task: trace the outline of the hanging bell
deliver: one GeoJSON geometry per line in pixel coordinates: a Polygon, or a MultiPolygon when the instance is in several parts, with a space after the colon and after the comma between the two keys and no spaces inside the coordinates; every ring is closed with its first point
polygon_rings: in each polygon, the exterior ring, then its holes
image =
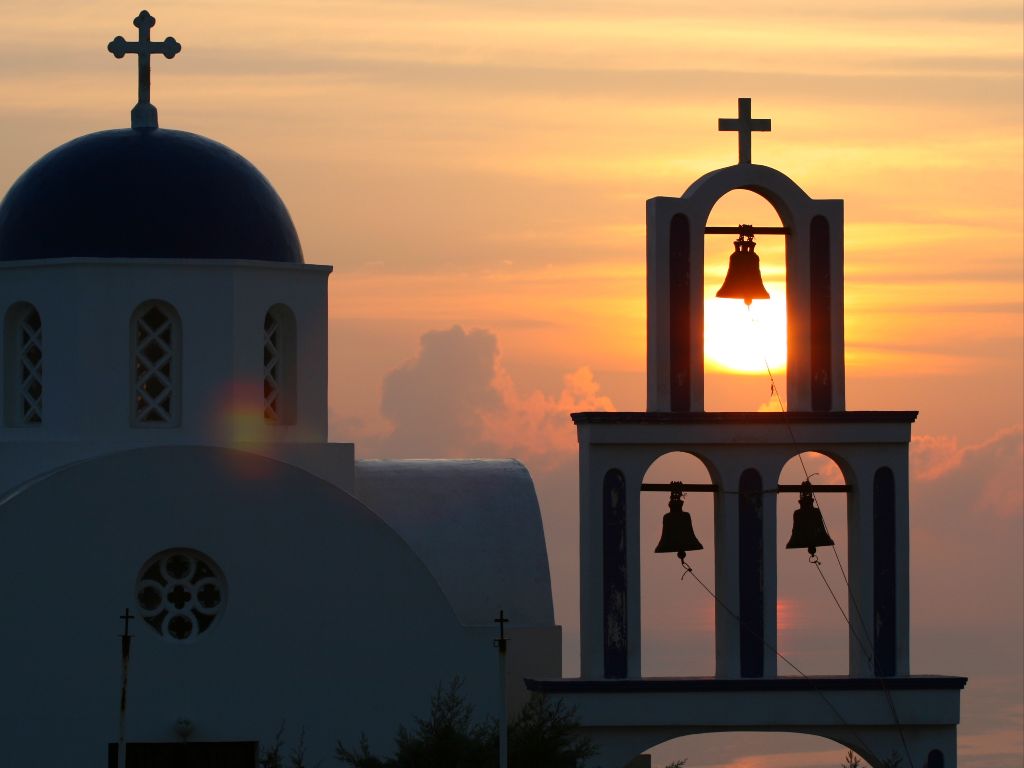
{"type": "Polygon", "coordinates": [[[685,552],[704,549],[694,533],[691,515],[683,510],[682,492],[681,487],[677,489],[673,488],[670,493],[669,510],[663,517],[663,528],[660,541],[656,547],[655,553],[675,552],[681,561],[685,560],[685,552]]]}
{"type": "Polygon", "coordinates": [[[833,546],[834,542],[830,537],[825,527],[821,511],[815,505],[810,482],[803,482],[801,488],[798,509],[794,511],[794,519],[791,537],[786,546],[787,549],[801,549],[806,548],[811,556],[815,556],[816,548],[822,546],[833,546]]]}
{"type": "Polygon", "coordinates": [[[764,286],[759,269],[759,258],[754,251],[754,231],[751,225],[740,225],[739,230],[739,237],[734,243],[735,250],[731,256],[728,271],[723,284],[715,296],[722,298],[736,298],[743,299],[746,305],[750,305],[753,299],[769,299],[770,297],[764,286]]]}

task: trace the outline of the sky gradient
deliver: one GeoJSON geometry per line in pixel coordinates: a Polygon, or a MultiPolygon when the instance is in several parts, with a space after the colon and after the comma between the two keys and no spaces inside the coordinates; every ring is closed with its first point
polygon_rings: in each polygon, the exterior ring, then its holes
{"type": "MultiPolygon", "coordinates": [[[[153,61],[153,95],[162,126],[202,133],[243,153],[272,180],[295,220],[308,262],[334,265],[329,291],[331,439],[357,442],[357,456],[517,456],[532,469],[544,511],[559,620],[566,628],[566,673],[578,671],[576,445],[571,410],[645,408],[645,199],[681,193],[700,174],[736,162],[736,135],[717,132],[717,118],[735,116],[737,97],[753,97],[753,116],[772,118],[773,132],[753,135],[753,160],[784,171],[814,198],[845,198],[847,406],[851,409],[920,409],[912,451],[912,670],[971,676],[962,700],[961,765],[972,768],[1018,767],[1024,752],[1022,514],[1024,234],[1024,26],[1020,1],[964,2],[699,3],[638,0],[351,2],[171,2],[147,8],[157,19],[153,37],[175,36],[184,48],[176,59],[153,61]]],[[[114,35],[132,36],[135,3],[3,0],[0,54],[1,190],[44,152],[85,132],[127,126],[135,95],[135,59],[116,61],[104,48],[114,35]]],[[[769,382],[756,357],[765,352],[779,376],[778,300],[752,326],[744,315],[709,322],[708,410],[772,408],[769,382]],[[714,359],[741,345],[754,346],[754,372],[726,371],[714,359]]],[[[655,626],[644,656],[650,674],[706,674],[711,656],[710,607],[696,592],[682,593],[672,562],[644,564],[645,604],[655,626]]],[[[812,671],[843,673],[847,639],[823,588],[792,562],[780,574],[781,644],[812,671]]],[[[838,766],[841,750],[811,737],[700,737],[658,750],[659,760],[690,756],[689,767],[838,766]]],[[[778,226],[772,208],[750,193],[732,193],[715,208],[710,224],[778,226]]],[[[777,298],[785,280],[782,248],[767,239],[757,244],[768,289],[777,298]]],[[[727,238],[709,239],[706,295],[719,286],[732,248],[727,238]]],[[[671,457],[652,467],[648,477],[700,470],[671,457]]],[[[660,512],[646,509],[644,536],[654,536],[660,512]]],[[[707,546],[710,521],[694,514],[707,546]]]]}

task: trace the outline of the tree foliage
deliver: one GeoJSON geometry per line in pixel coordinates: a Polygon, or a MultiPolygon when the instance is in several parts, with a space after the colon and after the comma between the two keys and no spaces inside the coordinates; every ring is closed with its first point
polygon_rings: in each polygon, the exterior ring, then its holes
{"type": "Polygon", "coordinates": [[[307,768],[305,757],[305,729],[300,730],[297,745],[286,754],[284,740],[285,724],[283,721],[275,736],[274,742],[268,746],[260,749],[257,764],[258,768],[307,768]]]}
{"type": "MultiPolygon", "coordinates": [[[[354,768],[495,768],[498,764],[498,727],[496,721],[474,722],[472,705],[462,696],[460,679],[456,678],[447,687],[439,686],[432,698],[429,716],[415,719],[415,729],[400,726],[396,734],[394,756],[384,759],[371,752],[366,735],[362,735],[358,747],[350,748],[338,741],[335,754],[338,760],[354,768]]],[[[573,711],[561,701],[554,702],[535,694],[509,726],[509,765],[537,768],[580,768],[597,751],[589,740],[578,733],[579,724],[573,711]]]]}
{"type": "MultiPolygon", "coordinates": [[[[867,768],[859,756],[855,755],[850,749],[845,757],[841,768],[867,768]]],[[[902,764],[902,758],[893,750],[889,758],[882,760],[882,768],[899,768],[902,764]]]]}
{"type": "MultiPolygon", "coordinates": [[[[586,760],[596,754],[596,748],[589,739],[579,734],[579,726],[574,710],[566,706],[561,699],[553,701],[540,694],[533,694],[527,703],[509,727],[509,759],[511,765],[545,768],[576,768],[585,764],[586,760]]],[[[494,741],[497,742],[497,729],[494,725],[494,741]]]]}

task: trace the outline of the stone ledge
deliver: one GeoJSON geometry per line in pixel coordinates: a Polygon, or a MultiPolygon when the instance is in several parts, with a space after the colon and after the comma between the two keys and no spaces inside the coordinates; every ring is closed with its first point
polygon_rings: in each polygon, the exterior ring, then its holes
{"type": "Polygon", "coordinates": [[[778,412],[650,412],[607,411],[603,412],[577,412],[570,414],[574,424],[731,424],[754,425],[797,424],[914,423],[919,411],[857,411],[813,412],[795,411],[783,413],[778,412]]]}
{"type": "Polygon", "coordinates": [[[962,690],[966,685],[967,677],[932,675],[914,675],[884,678],[870,677],[826,676],[755,678],[726,678],[702,677],[620,679],[622,680],[568,678],[543,680],[529,679],[525,680],[528,690],[544,693],[586,693],[599,692],[622,693],[753,692],[795,691],[847,691],[962,690]]]}

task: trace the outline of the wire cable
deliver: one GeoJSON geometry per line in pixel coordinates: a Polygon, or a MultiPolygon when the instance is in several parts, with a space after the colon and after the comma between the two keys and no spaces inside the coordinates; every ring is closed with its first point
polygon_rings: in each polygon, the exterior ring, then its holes
{"type": "MultiPolygon", "coordinates": [[[[871,634],[868,630],[857,600],[850,586],[846,572],[834,543],[831,548],[846,587],[849,600],[853,607],[866,640],[872,647],[870,654],[859,633],[853,626],[849,617],[843,609],[822,570],[820,560],[813,556],[811,562],[815,564],[821,577],[849,628],[851,633],[857,640],[868,661],[873,662],[874,651],[871,634]]],[[[915,767],[891,693],[886,685],[884,676],[876,676],[880,682],[899,734],[906,755],[911,768],[915,767]]],[[[785,425],[794,447],[799,446],[791,425],[786,415],[787,410],[777,386],[766,356],[762,355],[771,385],[771,392],[778,401],[785,425]]],[[[755,333],[759,335],[760,329],[756,318],[749,303],[747,309],[755,333]]],[[[801,451],[797,456],[807,482],[810,483],[810,476],[801,451]]],[[[814,504],[820,508],[812,483],[811,491],[814,504]]],[[[832,537],[822,514],[821,518],[827,534],[832,537]]],[[[766,647],[770,647],[763,639],[766,647]]],[[[782,658],[778,651],[774,651],[782,658]]],[[[764,349],[764,344],[759,348],[764,349]]]]}
{"type": "Polygon", "coordinates": [[[807,675],[774,646],[765,639],[763,635],[747,625],[717,594],[704,583],[689,564],[683,561],[684,572],[682,578],[685,579],[686,574],[691,574],[697,582],[737,623],[741,629],[752,635],[766,648],[772,652],[799,675],[810,684],[812,688],[836,717],[843,726],[850,728],[852,733],[867,754],[871,751],[861,738],[854,727],[846,720],[832,702],[816,684],[812,678],[807,675]]]}
{"type": "MultiPolygon", "coordinates": [[[[848,617],[836,595],[823,572],[820,560],[815,555],[810,562],[816,566],[817,571],[821,577],[828,591],[848,626],[852,630],[852,626],[848,617]]],[[[855,631],[851,632],[856,639],[867,661],[872,662],[873,658],[869,650],[865,645],[859,634],[855,631]]]]}
{"type": "MultiPolygon", "coordinates": [[[[844,582],[847,588],[847,593],[865,638],[870,642],[870,634],[855,596],[850,586],[848,577],[836,547],[832,544],[831,549],[844,582]]],[[[762,357],[770,382],[771,390],[778,402],[785,426],[794,446],[798,446],[794,431],[787,417],[788,411],[776,384],[773,373],[766,357],[762,357]]],[[[836,601],[852,633],[865,653],[867,660],[873,662],[873,652],[867,652],[864,642],[837,600],[836,601]]],[[[812,476],[817,473],[809,473],[802,452],[798,452],[797,457],[806,480],[809,484],[812,476]]],[[[758,320],[748,304],[747,311],[756,334],[760,337],[760,329],[758,320]]],[[[818,563],[819,571],[834,600],[835,596],[818,563]]],[[[811,492],[814,503],[820,510],[820,505],[811,483],[811,492]]],[[[822,522],[827,532],[831,538],[827,523],[822,515],[822,522]]]]}

